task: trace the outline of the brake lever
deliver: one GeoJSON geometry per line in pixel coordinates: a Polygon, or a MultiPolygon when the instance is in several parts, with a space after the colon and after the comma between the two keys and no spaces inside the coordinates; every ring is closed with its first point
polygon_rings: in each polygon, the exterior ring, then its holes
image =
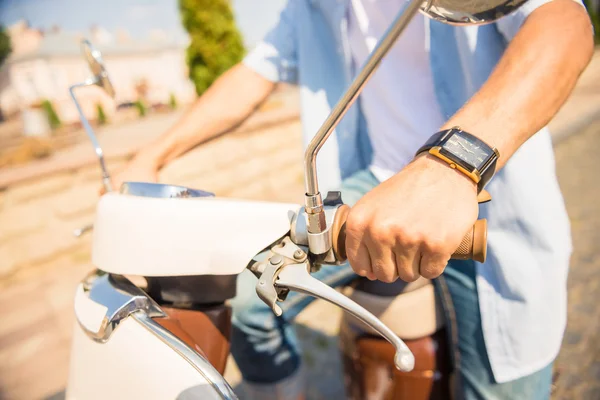
{"type": "Polygon", "coordinates": [[[390,329],[374,315],[353,301],[329,286],[323,283],[310,275],[311,264],[305,252],[286,237],[281,243],[271,248],[271,255],[266,261],[254,263],[248,267],[259,279],[256,289],[258,295],[278,316],[282,314],[281,307],[276,303],[283,301],[291,290],[325,300],[339,307],[348,312],[377,332],[394,346],[396,350],[394,362],[398,369],[405,372],[411,371],[414,367],[414,356],[405,343],[390,329]]]}
{"type": "Polygon", "coordinates": [[[414,356],[405,343],[374,315],[344,295],[310,275],[307,263],[288,265],[281,269],[275,282],[275,286],[281,288],[311,295],[329,302],[338,306],[351,314],[375,330],[395,347],[396,351],[394,362],[398,369],[406,372],[411,371],[414,367],[414,356]]]}

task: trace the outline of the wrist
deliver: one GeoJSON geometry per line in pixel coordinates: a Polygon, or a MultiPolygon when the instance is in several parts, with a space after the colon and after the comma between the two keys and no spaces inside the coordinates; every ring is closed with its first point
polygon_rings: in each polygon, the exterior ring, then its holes
{"type": "Polygon", "coordinates": [[[420,153],[413,161],[413,163],[419,164],[425,169],[433,171],[440,176],[440,181],[450,181],[452,184],[459,185],[476,194],[478,190],[478,184],[460,171],[455,168],[453,168],[447,163],[428,153],[420,153]]]}
{"type": "Polygon", "coordinates": [[[132,158],[131,163],[144,166],[145,167],[156,171],[160,169],[163,163],[161,157],[154,151],[150,148],[146,148],[141,150],[132,158]]]}

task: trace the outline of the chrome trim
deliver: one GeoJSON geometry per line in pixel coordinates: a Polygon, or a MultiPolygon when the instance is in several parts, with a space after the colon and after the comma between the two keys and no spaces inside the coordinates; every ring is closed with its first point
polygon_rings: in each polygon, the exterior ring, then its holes
{"type": "Polygon", "coordinates": [[[153,300],[126,278],[120,275],[110,275],[96,269],[86,277],[80,285],[84,295],[90,300],[106,309],[100,327],[97,331],[93,331],[86,327],[78,314],[76,309],[75,315],[78,323],[87,336],[97,342],[102,343],[108,341],[112,333],[121,322],[134,312],[143,311],[151,317],[165,317],[167,316],[153,300]]]}
{"type": "Polygon", "coordinates": [[[214,197],[213,193],[208,192],[175,185],[157,183],[143,182],[124,182],[119,190],[120,193],[135,196],[157,198],[179,198],[202,197],[214,197]]]}
{"type": "Polygon", "coordinates": [[[168,317],[153,300],[124,276],[109,274],[96,270],[90,273],[79,285],[88,299],[107,309],[98,332],[93,332],[86,327],[75,312],[78,323],[87,336],[96,342],[103,343],[107,342],[116,328],[122,321],[131,316],[146,329],[167,345],[183,358],[208,381],[223,400],[237,400],[238,398],[223,376],[215,369],[205,357],[192,349],[180,339],[156,322],[152,318],[168,317]]]}
{"type": "Polygon", "coordinates": [[[212,366],[208,360],[198,353],[194,351],[182,341],[151,318],[144,312],[136,312],[130,315],[146,329],[175,351],[203,376],[220,396],[223,400],[237,400],[238,398],[231,387],[222,375],[212,366]]]}
{"type": "MultiPolygon", "coordinates": [[[[310,234],[308,230],[308,215],[305,208],[300,208],[292,218],[290,236],[293,242],[298,245],[307,246],[309,245],[309,236],[310,234]]],[[[339,205],[332,206],[328,205],[324,205],[322,210],[325,215],[326,229],[321,233],[325,233],[330,236],[328,240],[331,244],[331,232],[330,230],[336,215],[339,205]]]]}
{"type": "Polygon", "coordinates": [[[108,192],[112,191],[110,180],[110,175],[107,169],[103,151],[98,141],[94,131],[90,125],[75,95],[75,89],[83,87],[98,85],[100,81],[98,77],[93,77],[81,83],[75,84],[69,87],[69,93],[75,105],[85,131],[91,141],[99,161],[102,172],[102,181],[106,191],[108,192]]]}

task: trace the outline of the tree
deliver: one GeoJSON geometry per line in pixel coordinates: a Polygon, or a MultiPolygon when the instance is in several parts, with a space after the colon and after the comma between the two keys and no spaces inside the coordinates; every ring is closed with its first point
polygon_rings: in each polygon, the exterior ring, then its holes
{"type": "Polygon", "coordinates": [[[236,26],[229,0],[179,0],[182,22],[189,34],[191,42],[187,50],[187,60],[190,77],[195,85],[197,94],[201,95],[221,74],[241,60],[244,54],[244,48],[242,38],[236,26]]]}
{"type": "Polygon", "coordinates": [[[0,65],[2,65],[6,59],[10,54],[12,50],[12,48],[10,38],[6,32],[3,26],[0,25],[0,65]]]}
{"type": "Polygon", "coordinates": [[[594,28],[595,40],[598,45],[600,42],[600,17],[598,3],[597,1],[594,5],[594,0],[584,0],[584,3],[587,9],[594,28]]]}

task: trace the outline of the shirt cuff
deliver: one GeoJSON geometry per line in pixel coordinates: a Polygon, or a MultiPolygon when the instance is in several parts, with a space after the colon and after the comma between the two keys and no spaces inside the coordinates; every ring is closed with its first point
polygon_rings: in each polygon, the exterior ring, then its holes
{"type": "Polygon", "coordinates": [[[297,83],[296,65],[280,57],[274,46],[265,42],[260,42],[244,59],[242,63],[268,80],[274,82],[284,82],[293,84],[297,83]]]}
{"type": "MultiPolygon", "coordinates": [[[[512,40],[516,35],[529,15],[538,8],[552,1],[553,0],[529,0],[513,13],[502,18],[496,22],[498,29],[508,41],[512,40]]],[[[571,0],[581,5],[581,6],[585,8],[584,3],[580,0],[571,0]]]]}

